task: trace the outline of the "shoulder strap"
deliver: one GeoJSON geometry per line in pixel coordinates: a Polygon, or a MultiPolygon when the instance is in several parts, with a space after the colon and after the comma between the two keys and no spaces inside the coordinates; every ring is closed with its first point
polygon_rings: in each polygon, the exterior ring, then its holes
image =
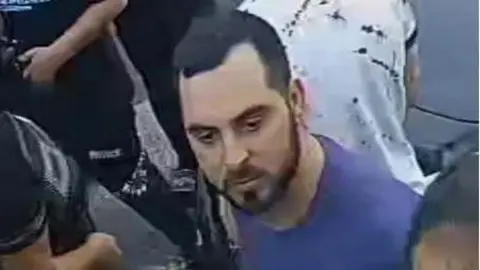
{"type": "Polygon", "coordinates": [[[238,269],[237,262],[236,263],[237,252],[234,243],[228,233],[222,218],[221,216],[219,194],[214,186],[205,180],[204,174],[200,171],[198,171],[197,192],[197,201],[196,222],[199,233],[201,236],[199,243],[199,250],[204,258],[208,258],[209,269],[223,269],[234,270],[238,269]]]}

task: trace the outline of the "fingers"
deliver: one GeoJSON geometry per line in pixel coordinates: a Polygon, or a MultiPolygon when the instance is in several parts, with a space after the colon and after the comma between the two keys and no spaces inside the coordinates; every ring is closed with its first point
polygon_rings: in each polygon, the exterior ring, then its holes
{"type": "Polygon", "coordinates": [[[89,236],[86,243],[96,248],[102,249],[105,248],[110,248],[121,253],[121,251],[118,246],[115,237],[111,235],[103,233],[100,233],[96,232],[98,233],[93,233],[89,236]]]}
{"type": "MultiPolygon", "coordinates": [[[[25,53],[18,57],[18,60],[24,62],[29,62],[34,56],[37,53],[38,49],[39,48],[33,48],[29,50],[25,52],[25,53]]],[[[23,73],[23,77],[25,78],[29,78],[31,74],[32,70],[32,65],[30,64],[29,63],[25,69],[24,69],[23,73]]]]}
{"type": "Polygon", "coordinates": [[[35,55],[39,48],[33,48],[29,50],[24,53],[17,58],[21,61],[28,61],[35,55]]]}
{"type": "Polygon", "coordinates": [[[31,64],[30,64],[24,69],[23,74],[23,78],[25,79],[29,79],[31,77],[32,69],[33,69],[31,64]]]}

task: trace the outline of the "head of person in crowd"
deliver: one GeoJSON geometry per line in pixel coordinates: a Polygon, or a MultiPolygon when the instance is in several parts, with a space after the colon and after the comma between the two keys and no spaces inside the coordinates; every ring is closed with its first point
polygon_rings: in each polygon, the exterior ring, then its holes
{"type": "Polygon", "coordinates": [[[289,185],[310,169],[301,166],[303,156],[308,155],[305,149],[312,138],[306,127],[306,106],[304,90],[299,82],[291,77],[288,59],[281,41],[273,28],[263,20],[247,13],[233,11],[225,14],[219,14],[198,20],[177,49],[176,64],[181,71],[180,92],[185,128],[190,142],[203,172],[208,179],[234,206],[252,214],[263,214],[271,210],[273,205],[284,199],[289,185]],[[196,50],[188,50],[192,45],[196,50]]]}
{"type": "Polygon", "coordinates": [[[479,211],[478,207],[479,193],[479,164],[478,153],[462,156],[455,164],[444,171],[435,182],[430,185],[426,191],[423,202],[418,212],[413,228],[408,253],[410,268],[414,270],[473,270],[479,268],[479,249],[478,245],[479,233],[479,211]]]}

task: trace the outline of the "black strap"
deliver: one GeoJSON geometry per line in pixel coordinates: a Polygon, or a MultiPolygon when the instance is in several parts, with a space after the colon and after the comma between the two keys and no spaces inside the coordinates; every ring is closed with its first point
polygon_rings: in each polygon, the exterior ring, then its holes
{"type": "Polygon", "coordinates": [[[203,266],[201,269],[216,269],[235,270],[239,269],[237,262],[237,253],[231,240],[221,217],[220,208],[219,193],[215,187],[208,182],[202,172],[198,171],[197,192],[197,213],[196,213],[198,229],[202,236],[203,244],[199,248],[199,252],[204,259],[202,262],[203,266]]]}

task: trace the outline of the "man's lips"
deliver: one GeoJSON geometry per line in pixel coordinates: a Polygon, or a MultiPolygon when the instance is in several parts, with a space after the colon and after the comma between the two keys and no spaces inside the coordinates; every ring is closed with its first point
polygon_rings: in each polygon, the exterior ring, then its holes
{"type": "Polygon", "coordinates": [[[237,179],[233,181],[234,186],[243,191],[248,190],[252,188],[252,186],[256,185],[257,181],[260,177],[261,176],[254,176],[246,178],[238,179],[237,179]]]}
{"type": "Polygon", "coordinates": [[[251,177],[250,178],[246,178],[238,180],[235,180],[235,185],[244,185],[256,179],[257,178],[251,177]]]}
{"type": "Polygon", "coordinates": [[[247,176],[238,178],[232,178],[232,181],[230,181],[236,185],[241,185],[246,184],[254,180],[259,179],[262,175],[261,173],[257,173],[255,174],[251,174],[247,176]]]}

